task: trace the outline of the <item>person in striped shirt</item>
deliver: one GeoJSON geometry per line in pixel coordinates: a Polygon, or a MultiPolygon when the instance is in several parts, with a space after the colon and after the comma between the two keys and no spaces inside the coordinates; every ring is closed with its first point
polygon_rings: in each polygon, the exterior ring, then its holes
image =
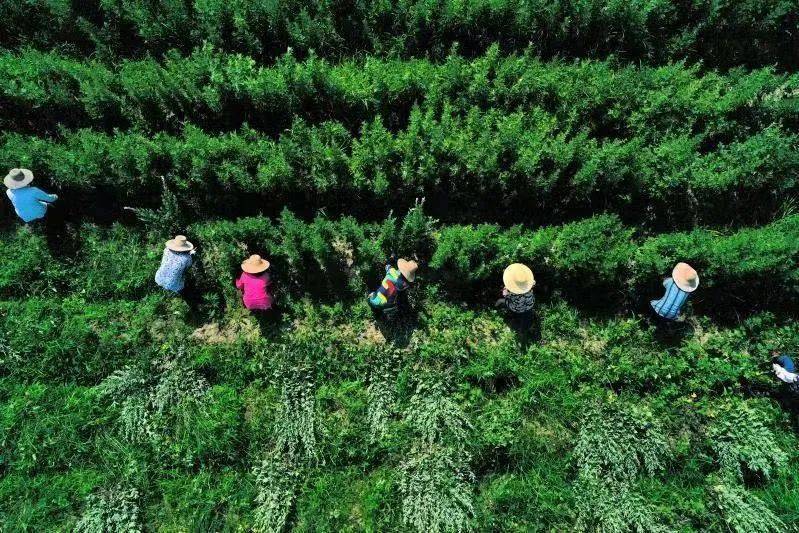
{"type": "Polygon", "coordinates": [[[650,301],[650,305],[654,313],[660,318],[671,321],[675,320],[679,317],[681,309],[687,301],[691,293],[697,289],[699,284],[699,277],[697,273],[691,266],[686,263],[681,262],[674,267],[671,277],[664,280],[663,285],[666,291],[663,297],[657,300],[650,301]]]}
{"type": "Polygon", "coordinates": [[[385,276],[379,288],[368,295],[368,302],[375,313],[384,313],[387,311],[396,311],[398,304],[398,299],[401,292],[406,290],[414,282],[418,264],[414,261],[410,261],[403,259],[397,259],[396,254],[392,254],[386,263],[385,270],[385,276]]]}

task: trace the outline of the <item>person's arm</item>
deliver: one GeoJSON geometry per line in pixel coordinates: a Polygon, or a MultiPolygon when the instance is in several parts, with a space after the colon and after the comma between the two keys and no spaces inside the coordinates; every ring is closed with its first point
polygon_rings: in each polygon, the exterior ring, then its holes
{"type": "Polygon", "coordinates": [[[793,383],[799,381],[799,374],[792,373],[786,370],[781,366],[777,364],[773,364],[773,369],[777,377],[781,380],[786,383],[793,383]]]}
{"type": "Polygon", "coordinates": [[[236,279],[235,284],[236,288],[242,291],[244,286],[242,276],[240,276],[236,279]]]}
{"type": "Polygon", "coordinates": [[[666,279],[665,277],[662,284],[664,288],[668,288],[669,286],[669,282],[670,282],[672,278],[668,277],[666,279]]]}
{"type": "Polygon", "coordinates": [[[38,188],[34,187],[33,190],[35,194],[35,199],[43,202],[50,203],[55,202],[58,198],[58,196],[54,194],[47,194],[42,190],[38,188]]]}
{"type": "Polygon", "coordinates": [[[13,201],[12,194],[12,193],[11,189],[7,189],[6,194],[9,199],[13,201]]]}

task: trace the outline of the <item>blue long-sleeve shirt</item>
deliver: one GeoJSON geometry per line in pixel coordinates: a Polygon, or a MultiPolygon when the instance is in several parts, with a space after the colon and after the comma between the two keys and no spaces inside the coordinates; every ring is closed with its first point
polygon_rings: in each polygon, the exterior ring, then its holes
{"type": "Polygon", "coordinates": [[[662,298],[658,300],[654,300],[650,301],[650,305],[655,312],[662,317],[669,320],[673,320],[677,318],[682,308],[688,299],[689,293],[680,289],[676,284],[672,278],[668,278],[663,284],[666,292],[662,298]]]}
{"type": "Polygon", "coordinates": [[[47,206],[58,198],[54,195],[48,194],[36,187],[27,186],[16,189],[8,189],[7,194],[13,205],[16,213],[25,223],[45,217],[47,206]]]}

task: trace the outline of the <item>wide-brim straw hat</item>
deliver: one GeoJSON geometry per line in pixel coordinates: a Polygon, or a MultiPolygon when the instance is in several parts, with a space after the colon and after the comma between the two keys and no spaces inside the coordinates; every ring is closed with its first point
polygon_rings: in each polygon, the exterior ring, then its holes
{"type": "Polygon", "coordinates": [[[166,241],[166,247],[171,250],[177,252],[186,252],[190,251],[194,249],[194,245],[188,241],[186,237],[182,235],[176,235],[173,239],[166,241]]]}
{"type": "Polygon", "coordinates": [[[515,263],[510,265],[504,270],[503,277],[504,284],[508,291],[514,294],[523,294],[532,290],[536,283],[532,270],[524,264],[519,263],[515,263]]]}
{"type": "Polygon", "coordinates": [[[241,268],[245,273],[254,274],[262,273],[263,272],[270,268],[270,262],[262,258],[258,255],[251,255],[250,257],[241,263],[241,268]]]}
{"type": "Polygon", "coordinates": [[[674,268],[672,272],[672,277],[676,285],[682,290],[686,292],[693,292],[699,287],[699,277],[695,269],[686,263],[680,261],[674,268]]]}
{"type": "Polygon", "coordinates": [[[34,177],[32,171],[27,169],[14,168],[10,170],[3,180],[4,185],[9,189],[16,189],[24,187],[28,185],[32,182],[34,177]]]}
{"type": "Polygon", "coordinates": [[[416,272],[418,269],[418,264],[414,261],[410,261],[403,259],[399,259],[397,263],[398,269],[402,274],[409,282],[413,282],[415,278],[416,272]]]}

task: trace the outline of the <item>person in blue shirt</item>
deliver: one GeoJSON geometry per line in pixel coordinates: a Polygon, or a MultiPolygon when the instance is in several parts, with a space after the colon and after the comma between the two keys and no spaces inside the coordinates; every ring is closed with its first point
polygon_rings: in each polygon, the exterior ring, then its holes
{"type": "Polygon", "coordinates": [[[681,309],[687,301],[691,293],[697,289],[699,284],[699,277],[696,271],[691,266],[686,263],[681,262],[674,267],[671,277],[664,280],[663,285],[666,291],[663,297],[657,300],[650,301],[650,305],[654,313],[659,317],[666,320],[671,321],[678,319],[681,309]]]}
{"type": "Polygon", "coordinates": [[[30,186],[34,177],[31,170],[15,168],[10,170],[8,174],[4,179],[4,184],[7,188],[6,194],[13,204],[16,214],[27,224],[45,217],[48,207],[58,199],[58,195],[46,193],[39,188],[30,186]]]}
{"type": "Polygon", "coordinates": [[[167,241],[164,250],[161,263],[155,275],[155,282],[163,288],[171,292],[178,293],[182,291],[185,285],[185,276],[186,272],[193,262],[193,256],[195,252],[194,245],[190,242],[183,235],[179,235],[172,239],[167,241]]]}

